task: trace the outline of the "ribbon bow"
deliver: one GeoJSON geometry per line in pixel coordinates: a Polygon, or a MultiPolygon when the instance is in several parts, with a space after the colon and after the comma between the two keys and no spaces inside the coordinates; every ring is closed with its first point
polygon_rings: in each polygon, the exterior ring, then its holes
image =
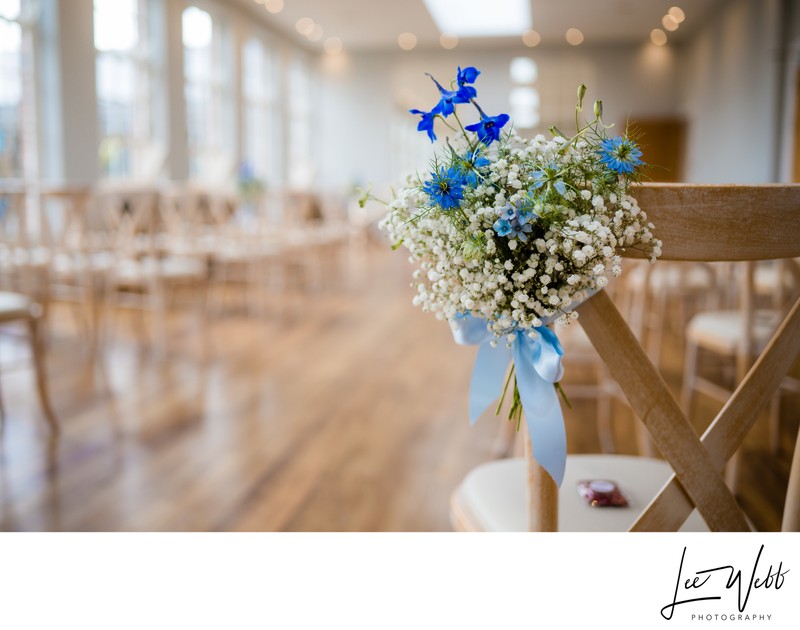
{"type": "Polygon", "coordinates": [[[474,423],[485,409],[495,401],[502,387],[509,362],[513,360],[516,373],[516,380],[531,441],[532,455],[560,486],[563,479],[566,462],[566,436],[562,411],[554,385],[563,375],[562,357],[563,350],[556,334],[544,326],[535,329],[536,334],[532,339],[526,331],[517,331],[511,349],[501,344],[494,348],[489,343],[496,337],[487,329],[486,320],[467,315],[458,319],[460,328],[452,332],[457,344],[464,345],[478,345],[479,349],[472,375],[470,391],[470,425],[474,423]]]}

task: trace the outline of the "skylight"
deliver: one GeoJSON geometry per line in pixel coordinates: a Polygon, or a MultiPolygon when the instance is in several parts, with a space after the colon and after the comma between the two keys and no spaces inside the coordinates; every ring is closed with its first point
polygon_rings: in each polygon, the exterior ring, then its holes
{"type": "Polygon", "coordinates": [[[441,33],[461,37],[517,36],[532,28],[532,20],[529,0],[423,0],[426,6],[441,33]]]}

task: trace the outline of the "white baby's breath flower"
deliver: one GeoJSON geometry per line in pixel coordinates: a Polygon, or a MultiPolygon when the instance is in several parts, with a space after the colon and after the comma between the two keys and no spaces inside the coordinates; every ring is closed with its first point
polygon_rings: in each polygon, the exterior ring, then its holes
{"type": "MultiPolygon", "coordinates": [[[[599,177],[597,149],[588,135],[572,143],[561,137],[548,140],[541,134],[529,141],[513,133],[501,143],[482,148],[482,155],[489,160],[476,184],[466,186],[457,212],[437,210],[434,197],[424,190],[425,177],[411,176],[389,204],[389,211],[379,224],[392,241],[408,248],[409,260],[418,268],[413,272],[414,304],[452,323],[464,312],[487,319],[487,328],[509,345],[517,338],[509,330],[533,331],[545,317],[557,317],[560,322],[574,321],[578,314],[571,310],[588,295],[587,290],[606,286],[609,277],[623,273],[617,248],[638,244],[653,261],[662,248],[635,199],[629,195],[624,177],[599,177]],[[552,186],[533,188],[532,174],[555,163],[567,189],[558,194],[552,186]],[[509,207],[530,213],[527,227],[511,212],[508,233],[501,235],[494,223],[505,216],[509,207]]],[[[455,154],[463,155],[472,148],[458,134],[450,139],[455,154]]],[[[446,166],[450,158],[439,155],[446,166]]]]}

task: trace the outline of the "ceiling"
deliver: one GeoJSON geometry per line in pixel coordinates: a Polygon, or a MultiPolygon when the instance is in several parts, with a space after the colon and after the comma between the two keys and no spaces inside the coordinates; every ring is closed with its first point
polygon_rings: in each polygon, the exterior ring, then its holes
{"type": "MultiPolygon", "coordinates": [[[[283,9],[276,14],[265,10],[264,2],[280,2],[280,0],[237,0],[262,13],[265,21],[303,45],[321,50],[326,37],[339,37],[348,51],[399,51],[397,40],[400,33],[409,32],[417,36],[417,49],[440,48],[439,38],[441,34],[432,19],[422,0],[283,0],[283,9]],[[311,42],[296,31],[295,23],[306,16],[323,27],[324,34],[320,42],[311,42]]],[[[671,6],[678,5],[685,11],[686,18],[677,31],[667,34],[671,42],[680,43],[710,17],[717,7],[727,0],[531,0],[534,29],[540,34],[542,46],[565,45],[565,32],[570,28],[579,28],[585,36],[583,46],[640,43],[648,40],[651,29],[662,28],[661,19],[671,6]]],[[[503,38],[461,39],[458,48],[496,47],[516,44],[521,41],[519,37],[503,38]]],[[[491,8],[492,0],[486,0],[486,6],[491,8]]]]}

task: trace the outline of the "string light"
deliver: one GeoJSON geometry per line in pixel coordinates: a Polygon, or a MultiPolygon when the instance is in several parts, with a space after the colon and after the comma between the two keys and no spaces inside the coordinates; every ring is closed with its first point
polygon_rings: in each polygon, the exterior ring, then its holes
{"type": "Polygon", "coordinates": [[[581,44],[584,40],[584,35],[579,29],[575,28],[571,28],[566,31],[565,36],[566,40],[570,45],[577,46],[581,44]]]}
{"type": "Polygon", "coordinates": [[[398,44],[400,48],[404,50],[409,51],[415,48],[417,43],[417,37],[412,33],[408,32],[404,32],[398,36],[398,44]]]}
{"type": "Polygon", "coordinates": [[[685,13],[680,7],[674,6],[669,9],[668,14],[673,17],[678,24],[682,23],[685,19],[685,13]]]}
{"type": "Polygon", "coordinates": [[[662,29],[656,28],[651,31],[650,36],[651,42],[657,46],[664,46],[667,42],[667,35],[662,29]]]}
{"type": "Polygon", "coordinates": [[[541,42],[541,38],[540,34],[536,31],[531,29],[524,32],[522,36],[522,40],[525,45],[529,47],[535,47],[541,42]]]}
{"type": "Polygon", "coordinates": [[[449,50],[457,47],[458,43],[458,37],[449,34],[443,33],[440,37],[440,43],[442,47],[449,50]]]}

